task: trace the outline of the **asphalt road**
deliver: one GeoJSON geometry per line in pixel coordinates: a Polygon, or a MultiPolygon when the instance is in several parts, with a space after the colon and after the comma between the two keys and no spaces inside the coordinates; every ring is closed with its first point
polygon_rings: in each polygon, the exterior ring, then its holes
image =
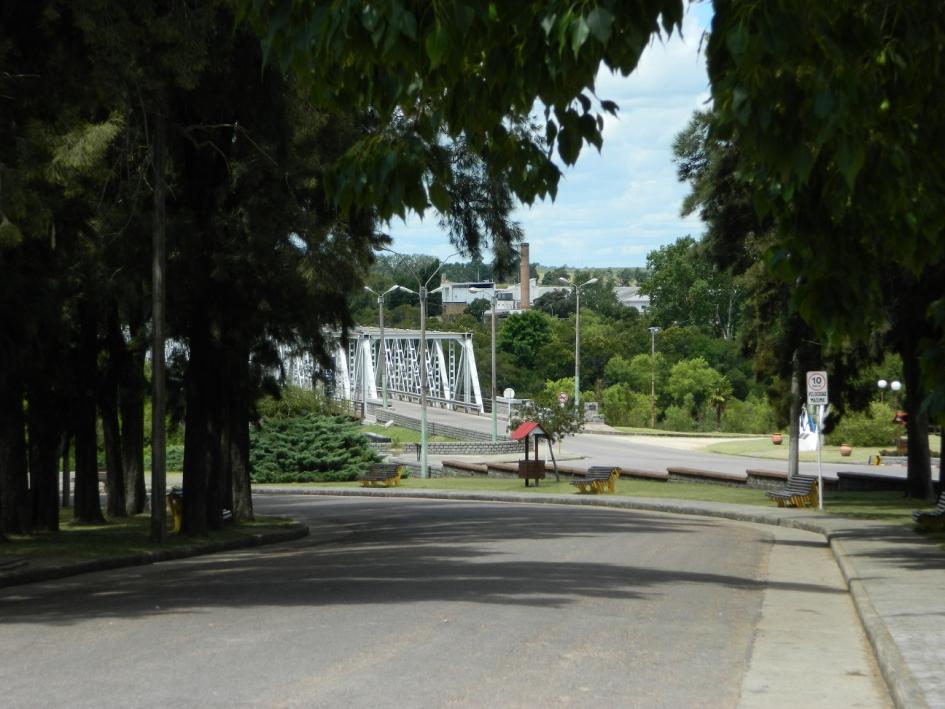
{"type": "MultiPolygon", "coordinates": [[[[579,459],[576,464],[580,467],[595,465],[613,465],[626,468],[661,471],[670,466],[701,468],[719,472],[742,473],[748,468],[757,468],[787,471],[787,462],[783,461],[717,454],[666,446],[666,439],[659,439],[652,436],[611,435],[586,432],[565,438],[561,445],[561,455],[569,459],[579,459]]],[[[485,433],[491,432],[491,418],[437,408],[428,407],[428,420],[485,433]]],[[[824,478],[835,478],[838,471],[851,470],[867,473],[878,471],[885,475],[905,475],[905,466],[885,466],[881,469],[871,466],[846,463],[842,464],[826,464],[822,465],[824,478]]],[[[419,420],[420,406],[409,402],[395,401],[391,405],[395,411],[419,420]]],[[[817,463],[803,462],[798,465],[802,474],[817,475],[817,463]]],[[[499,421],[500,431],[504,430],[505,422],[499,421]]],[[[543,456],[547,447],[541,447],[540,451],[543,456]]]]}
{"type": "Polygon", "coordinates": [[[810,687],[816,687],[810,706],[886,706],[845,592],[824,576],[817,563],[802,563],[815,577],[797,582],[789,571],[803,554],[829,559],[821,538],[806,533],[698,518],[587,508],[380,499],[291,496],[259,499],[259,510],[292,514],[313,524],[312,538],[298,543],[83,576],[0,591],[0,702],[4,707],[210,706],[425,707],[625,706],[674,707],[790,706],[810,687]],[[820,633],[828,624],[847,639],[820,633]]]}

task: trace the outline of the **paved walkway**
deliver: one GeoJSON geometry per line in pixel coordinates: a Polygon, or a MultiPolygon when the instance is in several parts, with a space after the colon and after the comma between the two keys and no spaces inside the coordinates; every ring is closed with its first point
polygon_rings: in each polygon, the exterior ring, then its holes
{"type": "MultiPolygon", "coordinates": [[[[259,489],[256,494],[293,494],[403,496],[433,499],[474,500],[540,504],[590,505],[714,517],[800,529],[824,535],[838,563],[891,694],[898,708],[945,707],[945,635],[942,624],[945,612],[945,554],[937,545],[928,542],[907,527],[838,517],[816,511],[649,498],[508,493],[483,493],[401,489],[397,490],[368,490],[355,488],[259,489]]],[[[0,568],[0,586],[37,581],[36,569],[24,568],[0,568]]],[[[98,569],[90,561],[48,569],[42,576],[49,578],[98,569]]],[[[141,558],[125,560],[129,563],[142,563],[141,558]]],[[[116,560],[110,560],[106,567],[114,568],[116,560]]]]}

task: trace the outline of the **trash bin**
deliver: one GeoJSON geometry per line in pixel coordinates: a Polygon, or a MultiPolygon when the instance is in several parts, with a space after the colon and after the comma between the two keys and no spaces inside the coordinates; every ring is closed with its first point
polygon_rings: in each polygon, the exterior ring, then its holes
{"type": "Polygon", "coordinates": [[[173,532],[177,533],[181,532],[183,511],[183,490],[179,487],[172,487],[167,493],[166,497],[168,509],[169,509],[173,524],[173,532]]]}

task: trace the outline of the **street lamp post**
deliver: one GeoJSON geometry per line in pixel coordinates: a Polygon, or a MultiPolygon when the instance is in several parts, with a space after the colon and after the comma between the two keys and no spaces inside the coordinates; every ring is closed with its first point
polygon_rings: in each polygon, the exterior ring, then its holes
{"type": "Polygon", "coordinates": [[[651,428],[655,428],[655,336],[661,329],[657,326],[651,326],[649,330],[651,334],[651,428]]]}
{"type": "MultiPolygon", "coordinates": [[[[493,444],[497,442],[497,418],[496,397],[497,393],[496,382],[496,327],[497,291],[494,283],[493,283],[491,299],[491,408],[492,440],[493,444]]],[[[484,291],[489,289],[485,289],[470,287],[470,292],[475,293],[484,291]]]]}
{"type": "Polygon", "coordinates": [[[386,362],[387,351],[384,324],[384,309],[385,299],[387,295],[395,291],[405,289],[397,284],[382,293],[378,293],[368,286],[364,286],[364,290],[368,291],[376,296],[379,309],[379,318],[380,338],[379,357],[381,365],[382,396],[383,408],[387,410],[388,406],[387,371],[386,362]]]}
{"type": "Polygon", "coordinates": [[[581,412],[580,405],[580,289],[585,286],[593,284],[597,282],[598,278],[594,277],[583,283],[578,285],[563,277],[559,277],[559,280],[574,288],[576,296],[576,317],[575,340],[575,407],[576,411],[581,412]]]}
{"type": "Polygon", "coordinates": [[[884,394],[886,389],[888,388],[898,396],[898,392],[900,391],[902,386],[900,381],[896,380],[889,382],[884,379],[877,380],[877,385],[881,393],[881,404],[884,400],[884,394]]]}
{"type": "Polygon", "coordinates": [[[418,295],[420,303],[421,327],[420,349],[421,399],[421,478],[429,478],[428,462],[427,421],[427,383],[426,340],[426,323],[427,301],[428,294],[439,292],[442,286],[428,292],[428,285],[445,264],[447,260],[459,254],[458,250],[441,260],[439,265],[430,275],[425,282],[421,283],[419,276],[415,274],[418,284],[418,292],[399,285],[399,289],[418,295]]]}

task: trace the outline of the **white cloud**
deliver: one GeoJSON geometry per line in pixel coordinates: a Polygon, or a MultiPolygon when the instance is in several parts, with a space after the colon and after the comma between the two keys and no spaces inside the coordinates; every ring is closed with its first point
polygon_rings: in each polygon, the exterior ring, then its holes
{"type": "MultiPolygon", "coordinates": [[[[599,156],[593,148],[583,152],[577,164],[564,172],[556,201],[520,207],[514,215],[524,228],[532,260],[548,265],[595,266],[644,266],[647,253],[688,234],[699,236],[704,227],[696,217],[680,217],[680,205],[689,188],[677,181],[671,150],[673,137],[686,126],[694,111],[704,107],[709,97],[708,81],[699,44],[711,18],[707,5],[695,5],[685,18],[682,38],[675,34],[665,42],[655,41],[646,49],[634,74],[625,78],[603,69],[597,79],[597,96],[615,101],[620,107],[619,116],[605,119],[603,152],[599,156]]],[[[432,216],[421,222],[415,218],[391,227],[395,250],[406,253],[427,253],[443,257],[454,251],[432,216]]]]}

